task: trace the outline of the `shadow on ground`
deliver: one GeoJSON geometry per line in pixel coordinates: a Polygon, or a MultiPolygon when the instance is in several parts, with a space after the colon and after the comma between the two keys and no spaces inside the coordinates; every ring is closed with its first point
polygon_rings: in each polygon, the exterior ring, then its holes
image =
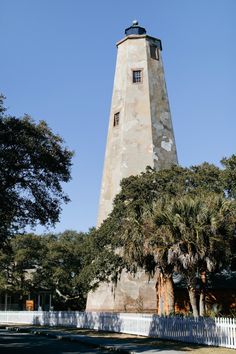
{"type": "Polygon", "coordinates": [[[3,354],[53,354],[80,354],[109,353],[109,351],[104,350],[100,351],[96,349],[91,349],[90,347],[74,342],[60,341],[56,339],[49,338],[42,336],[37,336],[29,334],[19,333],[9,333],[5,331],[1,330],[0,333],[0,353],[3,354]]]}

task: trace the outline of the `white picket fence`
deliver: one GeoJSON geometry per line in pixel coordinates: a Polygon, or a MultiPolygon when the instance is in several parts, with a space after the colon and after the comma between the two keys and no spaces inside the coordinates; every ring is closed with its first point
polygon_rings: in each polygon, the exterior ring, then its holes
{"type": "Polygon", "coordinates": [[[192,318],[172,317],[160,317],[156,315],[147,314],[115,313],[81,312],[60,312],[52,311],[48,312],[42,311],[0,311],[0,324],[18,324],[38,325],[57,326],[83,328],[133,334],[147,336],[156,337],[164,339],[176,340],[185,342],[218,346],[236,349],[236,320],[228,318],[202,318],[196,319],[192,318]]]}

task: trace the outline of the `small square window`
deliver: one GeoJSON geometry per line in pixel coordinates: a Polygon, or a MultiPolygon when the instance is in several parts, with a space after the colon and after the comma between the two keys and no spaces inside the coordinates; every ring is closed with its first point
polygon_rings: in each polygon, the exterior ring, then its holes
{"type": "Polygon", "coordinates": [[[133,83],[141,83],[142,81],[142,70],[133,70],[133,83]]]}
{"type": "Polygon", "coordinates": [[[119,113],[115,113],[114,116],[113,125],[114,127],[119,125],[119,123],[120,113],[118,112],[119,113]]]}
{"type": "Polygon", "coordinates": [[[150,45],[150,55],[152,59],[159,60],[159,54],[157,46],[153,45],[150,45]]]}

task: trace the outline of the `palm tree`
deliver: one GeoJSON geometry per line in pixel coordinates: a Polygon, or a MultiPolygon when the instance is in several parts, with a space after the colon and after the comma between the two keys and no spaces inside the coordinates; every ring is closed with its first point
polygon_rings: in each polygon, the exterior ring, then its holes
{"type": "MultiPolygon", "coordinates": [[[[158,228],[163,230],[163,239],[168,235],[168,239],[162,241],[169,245],[172,243],[168,250],[168,264],[172,265],[174,270],[184,275],[187,283],[190,301],[192,308],[194,317],[199,316],[199,308],[196,293],[201,282],[198,281],[201,274],[203,279],[205,273],[214,271],[222,265],[227,255],[230,251],[229,246],[229,242],[234,233],[235,225],[235,202],[227,200],[216,195],[209,194],[196,197],[185,196],[178,199],[176,198],[166,202],[157,205],[155,213],[155,223],[158,228]]],[[[201,302],[200,309],[200,315],[204,315],[204,292],[202,287],[200,298],[201,302]]]]}

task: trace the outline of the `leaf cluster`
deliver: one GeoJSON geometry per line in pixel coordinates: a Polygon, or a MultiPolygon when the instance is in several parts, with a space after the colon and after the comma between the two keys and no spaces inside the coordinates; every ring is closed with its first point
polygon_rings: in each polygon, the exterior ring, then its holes
{"type": "Polygon", "coordinates": [[[84,309],[87,293],[91,287],[91,276],[88,276],[88,271],[91,267],[92,257],[89,253],[89,233],[78,233],[74,231],[66,231],[60,234],[37,235],[31,234],[17,235],[7,242],[7,246],[0,250],[0,290],[6,290],[13,293],[16,292],[23,295],[42,290],[50,290],[54,297],[53,303],[61,309],[68,306],[74,307],[77,309],[84,309]]]}
{"type": "Polygon", "coordinates": [[[0,205],[0,240],[4,240],[6,237],[18,232],[27,225],[34,226],[38,223],[42,225],[48,225],[53,224],[58,221],[62,202],[68,202],[70,198],[62,191],[62,183],[70,181],[71,160],[73,153],[63,146],[63,141],[61,137],[53,133],[44,120],[36,124],[28,114],[21,118],[17,118],[6,114],[6,110],[3,105],[3,95],[0,100],[0,205]]]}
{"type": "Polygon", "coordinates": [[[234,203],[236,174],[236,158],[234,154],[231,158],[222,160],[223,169],[211,164],[206,163],[188,168],[176,166],[159,171],[152,170],[149,166],[146,171],[137,176],[131,176],[121,181],[121,192],[115,197],[113,211],[97,231],[98,238],[103,243],[104,247],[110,247],[116,255],[117,248],[122,260],[120,264],[126,269],[136,272],[139,267],[145,268],[151,275],[157,269],[170,274],[181,267],[174,260],[174,246],[180,252],[186,255],[185,262],[187,262],[187,257],[195,264],[194,271],[200,267],[210,270],[210,264],[215,263],[211,266],[215,271],[227,263],[236,255],[231,246],[235,240],[235,208],[234,203]],[[172,261],[170,261],[170,249],[172,253],[172,261]],[[206,256],[211,254],[211,258],[206,256]]]}

